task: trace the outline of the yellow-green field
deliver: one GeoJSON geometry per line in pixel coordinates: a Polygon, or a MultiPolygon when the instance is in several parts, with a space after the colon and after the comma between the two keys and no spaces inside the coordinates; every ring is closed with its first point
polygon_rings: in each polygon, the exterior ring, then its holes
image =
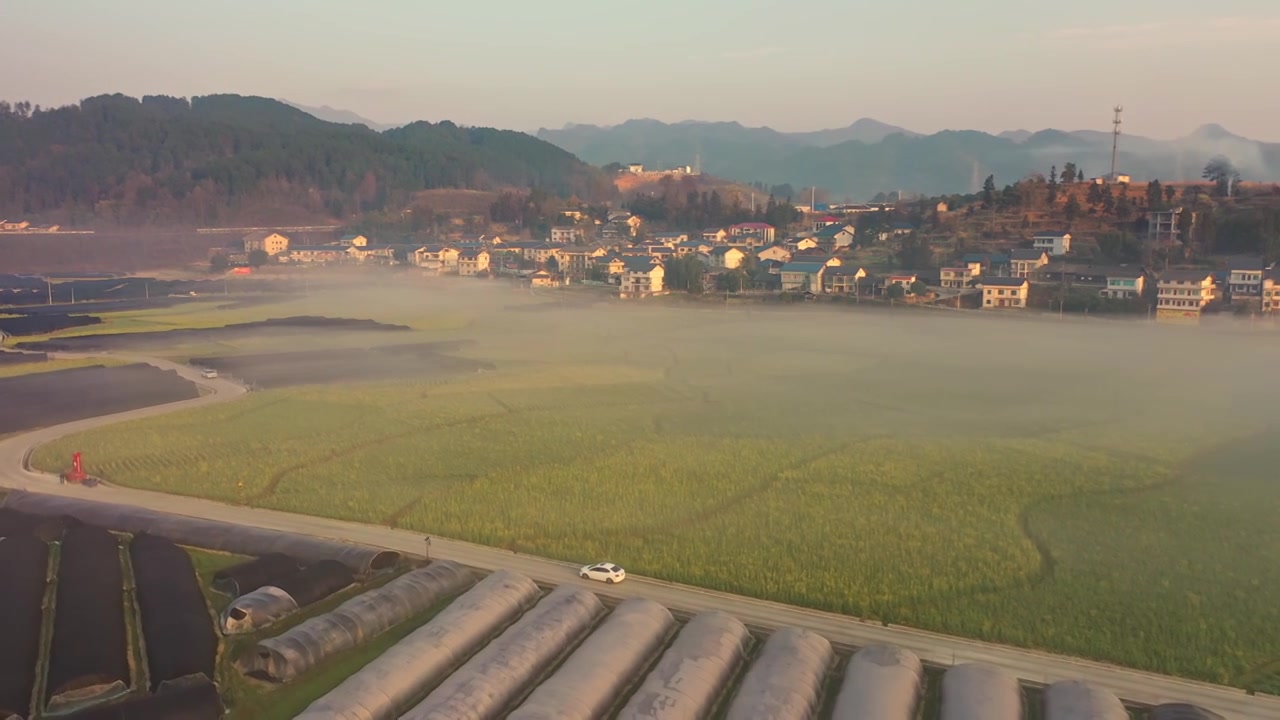
{"type": "MultiPolygon", "coordinates": [[[[1270,421],[1280,390],[1270,379],[1274,337],[1242,331],[1003,319],[949,313],[830,310],[820,307],[723,310],[602,302],[582,293],[542,296],[480,281],[350,291],[321,305],[317,299],[252,309],[262,316],[329,314],[411,324],[416,339],[469,339],[460,353],[495,363],[498,370],[445,382],[386,381],[353,373],[352,383],[255,392],[234,403],[106,428],[44,447],[34,463],[55,469],[71,450],[83,450],[90,470],[120,484],[327,516],[384,523],[575,561],[609,558],[643,574],[988,640],[1075,654],[1188,677],[1274,690],[1280,608],[1280,492],[1274,482],[1280,443],[1270,421]],[[1210,354],[1233,361],[1212,373],[1202,360],[1210,354]]],[[[306,348],[361,339],[311,337],[295,344],[306,348]]]]}

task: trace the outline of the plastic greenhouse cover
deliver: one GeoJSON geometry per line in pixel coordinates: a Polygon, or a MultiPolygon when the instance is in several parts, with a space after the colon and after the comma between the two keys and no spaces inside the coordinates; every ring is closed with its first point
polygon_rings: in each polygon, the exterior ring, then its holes
{"type": "Polygon", "coordinates": [[[941,692],[942,704],[940,720],[1021,720],[1023,713],[1022,693],[1017,679],[1003,670],[991,665],[979,663],[968,663],[951,667],[943,675],[941,692]]]}
{"type": "Polygon", "coordinates": [[[742,622],[724,612],[711,611],[698,614],[686,624],[618,716],[618,720],[699,720],[707,716],[744,660],[751,636],[742,622]]]}
{"type": "Polygon", "coordinates": [[[1118,698],[1107,690],[1083,681],[1070,680],[1057,682],[1045,689],[1043,697],[1045,720],[1128,720],[1129,715],[1118,698]]]}
{"type": "Polygon", "coordinates": [[[914,720],[920,699],[923,679],[923,668],[917,656],[910,652],[891,645],[873,645],[861,649],[851,657],[833,711],[832,720],[914,720]]]}
{"type": "Polygon", "coordinates": [[[296,601],[285,591],[274,586],[265,586],[241,597],[229,604],[220,617],[222,632],[228,635],[251,633],[289,615],[299,609],[296,601]]]}
{"type": "Polygon", "coordinates": [[[356,596],[328,613],[309,619],[280,635],[260,641],[253,652],[244,656],[243,666],[246,671],[284,682],[288,682],[328,658],[369,641],[386,630],[427,610],[444,598],[460,592],[477,582],[473,572],[452,561],[438,561],[426,567],[411,571],[381,587],[356,596]]]}
{"type": "Polygon", "coordinates": [[[618,605],[607,618],[568,658],[553,675],[537,687],[524,703],[508,716],[508,720],[597,720],[606,716],[630,687],[636,684],[644,670],[660,651],[676,626],[675,620],[665,607],[648,599],[632,598],[618,605]]]}
{"type": "Polygon", "coordinates": [[[480,647],[498,634],[538,601],[541,593],[535,582],[520,574],[500,569],[478,583],[426,624],[412,633],[313,703],[294,720],[394,720],[460,665],[480,647]]]}
{"type": "Polygon", "coordinates": [[[589,632],[594,622],[605,610],[594,593],[565,584],[555,589],[523,617],[446,679],[420,703],[403,716],[403,720],[457,720],[461,718],[492,720],[502,717],[535,682],[589,632]]]}
{"type": "Polygon", "coordinates": [[[749,669],[728,709],[726,720],[811,720],[819,709],[823,687],[834,658],[834,652],[829,642],[822,636],[810,631],[796,628],[782,628],[771,635],[749,669]]]}

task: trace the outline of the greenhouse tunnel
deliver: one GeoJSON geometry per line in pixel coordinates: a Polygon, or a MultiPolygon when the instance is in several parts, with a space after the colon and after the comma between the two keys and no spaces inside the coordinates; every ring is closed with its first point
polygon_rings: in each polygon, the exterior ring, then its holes
{"type": "Polygon", "coordinates": [[[725,692],[731,680],[744,663],[752,639],[746,627],[734,617],[718,610],[695,615],[679,632],[674,641],[626,704],[616,720],[700,720],[708,715],[725,692]]]}
{"type": "Polygon", "coordinates": [[[224,708],[216,686],[206,678],[194,682],[171,686],[153,695],[135,697],[116,703],[105,705],[63,716],[62,720],[217,720],[224,714],[224,708]]]}
{"type": "Polygon", "coordinates": [[[835,657],[830,642],[817,633],[797,628],[783,628],[772,633],[751,665],[727,711],[726,720],[809,720],[815,716],[821,704],[824,684],[835,657]]]}
{"type": "Polygon", "coordinates": [[[239,597],[266,585],[270,585],[301,570],[303,565],[295,559],[279,553],[268,554],[225,568],[217,570],[213,576],[212,586],[215,590],[232,597],[239,597]]]}
{"type": "Polygon", "coordinates": [[[66,529],[62,540],[55,593],[53,628],[46,679],[46,701],[51,710],[116,695],[128,689],[131,678],[125,617],[121,561],[117,536],[101,528],[86,525],[66,529]]]}
{"type": "Polygon", "coordinates": [[[313,703],[294,720],[396,720],[486,643],[499,634],[539,600],[542,592],[533,581],[518,573],[500,570],[488,576],[451,603],[443,611],[313,703]]]}
{"type": "Polygon", "coordinates": [[[859,650],[850,658],[836,701],[831,720],[915,720],[921,699],[924,679],[923,667],[917,656],[906,650],[890,645],[872,645],[859,650]]]}
{"type": "Polygon", "coordinates": [[[1119,699],[1108,691],[1085,681],[1072,680],[1053,683],[1043,692],[1043,720],[1129,720],[1129,714],[1119,699]]]}
{"type": "Polygon", "coordinates": [[[164,538],[142,534],[134,536],[129,547],[143,640],[146,652],[151,690],[155,691],[164,684],[197,674],[213,681],[218,645],[218,638],[195,570],[187,552],[164,538]]]}
{"type": "Polygon", "coordinates": [[[477,582],[472,570],[450,561],[438,561],[425,567],[409,572],[379,588],[357,595],[330,612],[307,620],[276,637],[264,639],[242,658],[242,669],[255,676],[288,682],[328,658],[367,642],[390,628],[427,610],[442,600],[461,592],[477,582]]]}
{"type": "Polygon", "coordinates": [[[402,720],[455,720],[460,717],[478,720],[496,720],[502,717],[533,685],[586,635],[604,611],[603,603],[592,593],[574,586],[562,585],[551,592],[519,620],[447,678],[420,703],[403,716],[402,720]]]}
{"type": "Polygon", "coordinates": [[[50,554],[48,544],[34,535],[17,535],[0,538],[0,718],[15,716],[25,719],[31,710],[41,638],[50,554]]]}
{"type": "Polygon", "coordinates": [[[998,667],[980,663],[967,663],[954,666],[946,670],[942,678],[941,691],[942,707],[939,720],[1022,720],[1024,713],[1022,690],[1017,679],[998,667]]]}
{"type": "Polygon", "coordinates": [[[644,598],[631,598],[618,605],[595,631],[591,633],[550,678],[541,683],[506,720],[596,720],[605,716],[636,683],[660,652],[676,628],[676,623],[670,612],[660,604],[644,598]]]}
{"type": "Polygon", "coordinates": [[[237,599],[230,604],[222,616],[223,632],[227,634],[241,634],[261,629],[350,585],[356,580],[350,568],[336,560],[323,560],[283,579],[274,585],[265,586],[237,599]]]}
{"type": "Polygon", "coordinates": [[[301,535],[177,515],[126,505],[21,491],[7,494],[3,506],[26,513],[47,516],[69,516],[87,524],[125,533],[147,533],[165,538],[177,544],[249,556],[259,556],[275,553],[287,555],[309,564],[329,560],[339,561],[356,573],[363,575],[394,567],[402,557],[397,552],[301,535]]]}

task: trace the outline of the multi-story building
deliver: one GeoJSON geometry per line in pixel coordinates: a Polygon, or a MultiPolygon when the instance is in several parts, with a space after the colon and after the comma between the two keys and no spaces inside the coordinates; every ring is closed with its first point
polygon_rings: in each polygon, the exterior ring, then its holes
{"type": "Polygon", "coordinates": [[[747,252],[742,248],[735,246],[720,246],[711,249],[708,255],[707,263],[710,267],[729,269],[734,269],[738,268],[747,256],[747,252]]]}
{"type": "Polygon", "coordinates": [[[583,228],[573,225],[567,226],[555,226],[551,228],[550,237],[551,244],[564,245],[582,242],[585,236],[583,228]]]}
{"type": "Polygon", "coordinates": [[[622,259],[624,265],[621,277],[620,297],[643,297],[664,292],[664,282],[665,270],[661,262],[649,257],[635,256],[627,256],[622,259]]]}
{"type": "Polygon", "coordinates": [[[596,258],[605,256],[607,252],[600,246],[568,246],[559,248],[554,251],[554,257],[556,257],[560,273],[566,277],[576,280],[584,280],[590,272],[596,258]]]}
{"type": "Polygon", "coordinates": [[[761,245],[773,244],[775,236],[775,228],[767,223],[755,222],[749,222],[747,223],[739,223],[728,228],[728,235],[731,237],[740,237],[750,235],[758,235],[761,239],[761,245]]]}
{"type": "Polygon", "coordinates": [[[1033,248],[1044,252],[1054,257],[1065,255],[1070,252],[1072,236],[1067,232],[1046,232],[1033,235],[1033,248]]]}
{"type": "Polygon", "coordinates": [[[1157,283],[1157,318],[1198,318],[1205,307],[1216,300],[1221,299],[1219,289],[1211,271],[1207,270],[1169,270],[1161,275],[1157,283]]]}
{"type": "Polygon", "coordinates": [[[1120,270],[1108,272],[1106,279],[1106,287],[1100,291],[1101,296],[1115,299],[1132,299],[1141,297],[1145,289],[1146,276],[1142,270],[1120,270]]]}
{"type": "Polygon", "coordinates": [[[853,265],[847,266],[827,266],[822,275],[822,284],[824,293],[842,295],[848,295],[861,294],[866,292],[870,283],[864,282],[867,277],[867,272],[863,267],[853,265]]]}
{"type": "Polygon", "coordinates": [[[702,231],[701,235],[703,240],[715,244],[725,242],[728,236],[728,232],[723,228],[707,228],[702,231]]]}
{"type": "Polygon", "coordinates": [[[1263,280],[1268,268],[1263,258],[1254,256],[1239,256],[1228,259],[1227,268],[1229,272],[1228,287],[1232,300],[1255,300],[1261,297],[1263,280]]]}
{"type": "Polygon", "coordinates": [[[982,309],[1015,308],[1026,308],[1028,303],[1030,282],[1024,277],[983,277],[980,283],[983,295],[982,309]]]}
{"type": "Polygon", "coordinates": [[[940,268],[940,286],[944,288],[961,289],[969,287],[973,280],[980,275],[982,267],[981,262],[972,262],[961,265],[940,268]]]}
{"type": "Polygon", "coordinates": [[[784,264],[780,270],[782,292],[806,292],[820,295],[824,290],[823,277],[828,267],[824,262],[797,262],[793,261],[784,264]]]}
{"type": "Polygon", "coordinates": [[[490,255],[488,251],[481,249],[477,250],[466,250],[459,253],[457,261],[458,274],[461,276],[474,276],[483,272],[487,272],[490,266],[490,255]]]}
{"type": "Polygon", "coordinates": [[[1014,249],[1009,256],[1010,276],[1016,278],[1030,278],[1041,268],[1049,263],[1048,253],[1041,249],[1014,249]]]}
{"type": "Polygon", "coordinates": [[[1280,313],[1280,269],[1273,269],[1267,273],[1263,280],[1262,291],[1262,312],[1267,313],[1280,313]]]}
{"type": "Polygon", "coordinates": [[[249,253],[259,249],[271,256],[276,256],[288,250],[289,244],[289,237],[273,232],[254,232],[243,237],[244,252],[249,253]]]}
{"type": "MultiPolygon", "coordinates": [[[[1166,210],[1147,212],[1148,224],[1147,243],[1154,248],[1166,248],[1177,244],[1181,241],[1182,207],[1166,210]]],[[[1194,223],[1194,213],[1191,217],[1194,223]]]]}

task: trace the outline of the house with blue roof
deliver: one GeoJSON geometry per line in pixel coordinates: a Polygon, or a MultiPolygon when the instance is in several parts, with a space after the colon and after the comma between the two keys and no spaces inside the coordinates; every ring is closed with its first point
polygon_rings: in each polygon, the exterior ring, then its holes
{"type": "Polygon", "coordinates": [[[783,292],[804,292],[819,294],[823,292],[823,276],[829,266],[823,262],[788,262],[780,268],[781,283],[783,292]]]}
{"type": "Polygon", "coordinates": [[[825,226],[817,230],[813,237],[820,247],[831,253],[853,245],[856,234],[856,229],[851,223],[843,222],[837,222],[825,226]]]}

